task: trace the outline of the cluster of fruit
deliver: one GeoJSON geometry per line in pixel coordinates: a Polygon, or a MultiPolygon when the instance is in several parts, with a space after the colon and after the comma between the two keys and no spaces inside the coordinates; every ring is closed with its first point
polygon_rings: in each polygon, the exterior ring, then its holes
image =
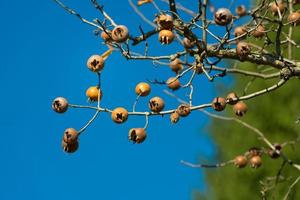
{"type": "MultiPolygon", "coordinates": [[[[88,69],[95,73],[100,74],[104,67],[105,61],[112,52],[116,44],[120,44],[126,42],[130,39],[128,27],[122,25],[117,25],[111,30],[104,27],[101,36],[105,43],[109,46],[109,50],[101,55],[92,55],[87,61],[87,65],[88,69]]],[[[235,28],[234,33],[237,42],[236,49],[236,54],[241,60],[251,54],[251,47],[247,42],[243,41],[249,34],[256,38],[262,38],[267,34],[264,26],[261,22],[255,24],[255,27],[249,27],[241,26],[235,28]]],[[[169,44],[173,41],[175,37],[174,33],[178,28],[172,16],[165,13],[160,13],[154,20],[157,25],[158,35],[158,39],[161,44],[169,44]]],[[[241,102],[235,92],[231,92],[226,98],[220,97],[214,98],[210,105],[216,111],[223,111],[227,104],[232,105],[234,113],[240,117],[246,114],[248,107],[242,100],[241,102]]],[[[200,75],[204,70],[203,63],[199,60],[192,64],[184,63],[179,59],[180,55],[171,59],[169,65],[172,70],[178,75],[175,77],[170,77],[166,82],[167,87],[173,90],[177,90],[182,87],[178,74],[184,69],[183,65],[190,65],[200,75]]],[[[214,24],[221,26],[227,26],[233,23],[233,19],[245,16],[249,14],[244,5],[236,8],[236,16],[234,16],[228,8],[219,8],[214,14],[214,24]]],[[[70,153],[75,152],[78,148],[78,137],[81,131],[77,131],[73,128],[67,128],[63,134],[62,145],[65,151],[70,153]]],[[[177,107],[178,108],[166,113],[170,114],[170,121],[176,124],[181,117],[185,117],[189,115],[193,109],[191,104],[182,104],[177,107]]],[[[145,115],[161,114],[165,106],[164,100],[157,96],[150,99],[148,105],[151,112],[145,112],[145,115]]],[[[110,111],[112,120],[116,123],[120,124],[126,122],[130,113],[122,106],[110,111]]],[[[142,143],[146,138],[146,126],[142,128],[133,128],[129,131],[128,138],[135,143],[142,143]]],[[[100,85],[89,87],[86,91],[86,95],[91,102],[100,102],[103,97],[100,85]]],[[[66,112],[69,106],[68,102],[64,97],[59,97],[53,100],[52,105],[53,110],[58,113],[62,113],[66,112]]],[[[196,47],[200,48],[200,40],[193,37],[184,37],[180,41],[182,45],[186,50],[196,47]]],[[[139,98],[150,95],[151,88],[148,83],[142,82],[136,85],[135,91],[139,98]]],[[[270,4],[270,9],[273,14],[281,16],[287,9],[285,2],[275,2],[270,4]]],[[[287,23],[291,25],[295,26],[300,24],[300,12],[292,12],[287,17],[287,23]]],[[[252,156],[250,160],[253,166],[259,166],[258,161],[259,154],[252,156]]],[[[238,157],[235,162],[240,168],[246,161],[246,157],[238,157]]],[[[139,5],[152,2],[151,0],[140,0],[139,5]]],[[[298,4],[300,1],[296,1],[293,3],[298,4]]],[[[98,103],[98,110],[100,109],[98,103]]]]}
{"type": "Polygon", "coordinates": [[[252,168],[257,168],[261,166],[262,164],[262,155],[265,154],[269,156],[270,158],[275,159],[280,157],[280,152],[282,148],[282,145],[278,144],[274,144],[275,149],[268,149],[266,150],[254,147],[249,149],[245,154],[245,155],[237,155],[233,161],[234,165],[238,167],[239,168],[243,168],[247,166],[248,162],[252,168]]]}
{"type": "MultiPolygon", "coordinates": [[[[63,149],[67,152],[71,153],[76,151],[78,147],[78,140],[79,132],[72,128],[67,128],[64,132],[63,136],[62,145],[63,149]]],[[[128,118],[129,113],[124,107],[118,107],[111,111],[111,119],[116,123],[120,124],[126,122],[128,118]]],[[[132,128],[129,132],[128,138],[134,143],[141,143],[145,140],[147,135],[145,128],[132,128]]],[[[63,113],[67,111],[69,106],[68,101],[62,97],[58,97],[53,100],[52,104],[52,108],[55,112],[59,113],[63,113]]],[[[190,106],[186,104],[183,104],[178,107],[174,113],[172,113],[170,118],[172,123],[176,123],[179,119],[179,116],[186,117],[190,112],[190,106]]],[[[148,106],[150,110],[154,113],[160,113],[164,108],[165,104],[163,99],[159,97],[154,97],[149,100],[148,106]]],[[[102,92],[98,86],[92,86],[87,89],[86,94],[88,99],[93,102],[101,100],[102,96],[102,92]]],[[[138,96],[144,97],[150,95],[151,88],[149,84],[144,82],[142,82],[136,85],[135,91],[138,96]]],[[[88,61],[88,66],[90,70],[90,63],[96,63],[95,57],[96,58],[100,57],[94,54],[88,61]]]]}
{"type": "MultiPolygon", "coordinates": [[[[246,104],[242,101],[238,101],[238,96],[234,93],[229,93],[226,99],[221,97],[217,97],[213,100],[212,104],[212,108],[218,111],[224,110],[227,104],[233,105],[233,109],[237,116],[242,116],[246,113],[248,109],[246,104]]],[[[64,150],[69,153],[75,152],[78,148],[78,140],[79,132],[72,128],[67,128],[64,132],[62,142],[62,146],[64,150]]],[[[181,117],[187,117],[191,112],[191,106],[187,104],[180,104],[176,110],[170,114],[170,119],[171,123],[177,123],[181,117]]],[[[118,107],[111,111],[111,119],[116,123],[120,124],[126,122],[130,113],[124,107],[118,107]]],[[[134,128],[130,129],[128,136],[129,140],[135,143],[142,143],[146,138],[146,127],[142,128],[134,128]]],[[[154,113],[160,114],[159,113],[164,110],[165,104],[164,100],[160,97],[157,96],[150,99],[148,105],[150,110],[154,113]]],[[[68,101],[62,97],[58,97],[53,100],[52,104],[52,108],[55,112],[59,113],[63,113],[67,111],[69,106],[68,101]]],[[[89,100],[93,102],[101,100],[102,96],[102,92],[98,86],[92,86],[87,89],[86,95],[89,100]]],[[[149,95],[151,91],[151,88],[149,84],[144,82],[142,82],[136,85],[135,91],[138,96],[144,97],[149,95]]],[[[89,58],[87,65],[93,71],[91,67],[91,63],[97,63],[98,55],[94,55],[89,58]]]]}
{"type": "Polygon", "coordinates": [[[212,108],[217,111],[223,111],[226,107],[227,104],[232,105],[233,105],[233,110],[236,115],[240,117],[241,117],[246,114],[246,113],[248,110],[248,106],[243,101],[239,101],[237,96],[236,93],[232,92],[228,94],[226,98],[221,97],[217,97],[213,99],[212,104],[212,108]]]}

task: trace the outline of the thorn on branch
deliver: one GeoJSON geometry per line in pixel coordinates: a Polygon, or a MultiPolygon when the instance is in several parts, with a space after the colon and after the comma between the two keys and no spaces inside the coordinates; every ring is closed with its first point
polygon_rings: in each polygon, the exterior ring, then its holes
{"type": "Polygon", "coordinates": [[[141,29],[139,30],[143,33],[142,34],[141,36],[133,37],[129,38],[134,42],[132,44],[133,46],[137,45],[141,42],[144,41],[150,37],[156,34],[157,32],[158,34],[158,30],[156,29],[154,29],[146,33],[142,30],[141,29]]]}

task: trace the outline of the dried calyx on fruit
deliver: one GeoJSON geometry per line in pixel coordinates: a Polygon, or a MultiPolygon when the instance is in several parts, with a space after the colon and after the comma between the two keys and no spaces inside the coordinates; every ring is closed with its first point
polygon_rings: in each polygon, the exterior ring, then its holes
{"type": "Polygon", "coordinates": [[[172,31],[168,30],[161,30],[159,33],[159,41],[163,44],[169,44],[173,41],[174,37],[174,33],[172,31]]]}
{"type": "Polygon", "coordinates": [[[243,168],[247,165],[248,161],[247,162],[247,157],[243,155],[238,155],[240,156],[236,156],[234,160],[234,165],[238,167],[239,168],[243,168]]]}
{"type": "Polygon", "coordinates": [[[215,23],[221,26],[223,26],[227,25],[231,23],[233,18],[232,14],[229,9],[225,8],[221,8],[217,10],[214,15],[214,19],[215,23]]]}
{"type": "Polygon", "coordinates": [[[257,168],[261,166],[262,165],[262,161],[261,156],[258,155],[256,156],[251,157],[249,163],[250,161],[250,166],[253,168],[257,168]]]}
{"type": "Polygon", "coordinates": [[[237,102],[233,107],[233,110],[236,115],[240,117],[244,116],[248,110],[248,106],[242,101],[237,102]]]}
{"type": "Polygon", "coordinates": [[[156,22],[161,30],[172,30],[173,26],[173,20],[172,16],[171,16],[167,14],[161,14],[157,16],[154,21],[156,22]]]}
{"type": "Polygon", "coordinates": [[[236,14],[240,17],[247,15],[247,10],[245,6],[243,5],[241,5],[237,7],[235,11],[236,11],[236,14]]]}
{"type": "Polygon", "coordinates": [[[278,150],[280,152],[282,148],[282,145],[277,143],[273,145],[275,149],[274,150],[270,148],[267,150],[267,154],[272,158],[275,159],[280,157],[280,153],[277,153],[278,150]]]}
{"type": "Polygon", "coordinates": [[[133,128],[131,129],[130,130],[128,136],[129,140],[133,142],[134,143],[138,143],[138,144],[143,142],[146,138],[147,136],[146,132],[144,128],[133,128]]]}
{"type": "Polygon", "coordinates": [[[71,144],[76,142],[78,138],[78,132],[73,128],[67,128],[64,132],[63,137],[63,141],[67,143],[67,144],[71,144]]]}
{"type": "Polygon", "coordinates": [[[92,55],[92,57],[91,55],[87,61],[87,66],[90,70],[94,72],[98,72],[102,70],[104,67],[105,60],[104,59],[101,55],[92,55]]]}
{"type": "Polygon", "coordinates": [[[180,82],[178,78],[176,77],[173,77],[169,78],[166,82],[166,83],[168,87],[169,88],[173,90],[178,90],[180,87],[180,82]]]}
{"type": "Polygon", "coordinates": [[[236,104],[238,100],[238,96],[237,95],[235,92],[232,92],[228,94],[226,98],[227,103],[231,105],[232,105],[236,104]]]}
{"type": "Polygon", "coordinates": [[[98,86],[93,86],[89,87],[86,91],[86,96],[87,96],[89,101],[97,101],[102,99],[102,92],[98,86]]]}
{"type": "Polygon", "coordinates": [[[123,25],[119,25],[115,27],[112,31],[112,38],[115,42],[120,43],[125,42],[129,37],[129,32],[127,27],[123,25]]]}
{"type": "Polygon", "coordinates": [[[79,144],[79,142],[77,141],[73,143],[70,144],[65,142],[66,141],[62,140],[62,145],[61,143],[63,150],[67,153],[73,153],[78,150],[79,144]]]}
{"type": "Polygon", "coordinates": [[[178,58],[175,58],[174,60],[169,63],[169,65],[172,70],[173,71],[177,73],[183,69],[183,67],[181,63],[183,62],[178,58]]]}
{"type": "Polygon", "coordinates": [[[163,110],[165,105],[163,99],[162,99],[159,97],[154,97],[150,99],[149,103],[149,107],[151,111],[155,112],[159,112],[163,110]]]}
{"type": "Polygon", "coordinates": [[[225,98],[219,97],[217,97],[213,99],[212,104],[212,108],[217,111],[222,111],[224,110],[226,106],[226,102],[225,98]]]}
{"type": "Polygon", "coordinates": [[[238,43],[236,47],[236,51],[237,55],[241,58],[239,59],[242,59],[247,56],[251,53],[251,49],[248,43],[246,42],[238,42],[238,43]]]}
{"type": "Polygon", "coordinates": [[[144,82],[140,82],[140,83],[136,85],[135,92],[137,95],[141,96],[145,96],[149,95],[150,91],[151,93],[151,88],[149,84],[144,82]]]}
{"type": "Polygon", "coordinates": [[[189,115],[191,111],[190,109],[190,105],[186,104],[183,104],[179,105],[177,109],[176,108],[176,112],[182,117],[185,117],[189,115]]]}
{"type": "Polygon", "coordinates": [[[68,102],[65,98],[61,97],[58,97],[54,99],[52,103],[52,108],[55,112],[59,113],[63,113],[67,111],[68,107],[68,102]]]}
{"type": "Polygon", "coordinates": [[[125,108],[121,107],[117,107],[119,108],[116,108],[112,111],[111,116],[112,120],[117,123],[119,124],[121,123],[125,123],[123,122],[127,121],[128,117],[128,112],[125,108]]]}
{"type": "Polygon", "coordinates": [[[257,147],[251,147],[248,151],[248,153],[250,157],[257,156],[261,156],[262,154],[262,149],[261,149],[257,147]]]}

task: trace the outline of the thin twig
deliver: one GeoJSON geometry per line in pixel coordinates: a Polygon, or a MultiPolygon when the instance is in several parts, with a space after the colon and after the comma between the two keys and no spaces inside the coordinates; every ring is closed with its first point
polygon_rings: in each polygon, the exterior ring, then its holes
{"type": "Polygon", "coordinates": [[[299,182],[300,178],[300,176],[298,176],[298,177],[292,184],[292,186],[291,184],[286,194],[283,199],[283,200],[287,200],[291,191],[295,185],[299,182]]]}

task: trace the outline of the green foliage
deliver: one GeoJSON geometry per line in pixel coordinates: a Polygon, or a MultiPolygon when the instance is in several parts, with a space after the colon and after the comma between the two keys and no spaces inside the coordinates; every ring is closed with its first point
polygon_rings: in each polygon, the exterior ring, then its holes
{"type": "MultiPolygon", "coordinates": [[[[261,130],[272,143],[283,143],[287,141],[294,140],[298,137],[300,130],[300,126],[294,122],[300,114],[299,104],[300,96],[299,88],[300,81],[295,79],[280,89],[272,93],[247,101],[249,108],[249,112],[241,119],[261,130]]],[[[266,155],[263,155],[263,165],[257,169],[251,169],[249,166],[244,169],[239,169],[231,165],[222,168],[205,170],[206,174],[206,179],[209,186],[208,199],[247,199],[258,199],[262,196],[260,191],[264,190],[262,182],[266,183],[268,178],[275,177],[279,170],[283,161],[281,158],[275,160],[270,158],[266,155]]],[[[212,136],[217,144],[219,149],[217,161],[225,161],[233,159],[237,155],[242,154],[252,147],[266,147],[262,141],[260,141],[256,134],[252,131],[235,122],[230,122],[214,119],[212,124],[211,130],[212,136]]],[[[281,181],[271,190],[266,192],[266,197],[274,197],[274,199],[282,199],[291,184],[300,172],[288,165],[287,164],[282,171],[282,176],[289,180],[281,181]]],[[[298,148],[293,149],[292,146],[286,146],[283,151],[292,159],[299,163],[298,148]]],[[[233,90],[240,94],[243,89],[241,86],[248,80],[243,77],[237,79],[233,90]]],[[[262,81],[257,81],[250,88],[254,91],[264,88],[271,85],[262,81]]],[[[295,187],[294,193],[294,199],[300,199],[300,193],[295,192],[300,189],[300,185],[295,187]]],[[[228,106],[226,111],[228,115],[233,116],[233,114],[230,106],[228,106]]]]}
{"type": "MultiPolygon", "coordinates": [[[[200,194],[194,194],[195,199],[241,200],[266,199],[283,199],[287,192],[290,186],[300,174],[296,169],[287,164],[283,168],[276,184],[276,177],[283,162],[282,158],[272,159],[266,155],[262,155],[263,163],[261,167],[257,169],[253,169],[248,166],[243,169],[239,169],[231,165],[215,169],[205,169],[206,178],[208,186],[208,190],[206,195],[200,194]]],[[[286,85],[275,91],[247,101],[249,109],[248,113],[240,119],[261,130],[272,143],[283,143],[291,140],[295,140],[300,134],[300,125],[294,122],[300,117],[300,92],[299,87],[300,83],[300,79],[292,78],[286,85]]],[[[213,138],[218,148],[218,154],[215,162],[220,162],[234,159],[235,156],[245,153],[251,147],[267,147],[257,136],[253,131],[233,121],[224,121],[217,119],[213,119],[210,129],[213,138]]],[[[256,91],[266,88],[277,82],[279,79],[272,80],[268,81],[255,79],[241,75],[235,77],[235,82],[230,91],[222,89],[217,93],[225,95],[233,90],[239,95],[243,95],[245,87],[250,80],[253,81],[246,93],[250,93],[256,91]]],[[[300,163],[299,150],[299,142],[294,145],[288,145],[282,150],[288,157],[297,163],[300,163]]],[[[243,69],[263,70],[269,68],[268,66],[257,66],[247,63],[240,63],[237,65],[243,69]]],[[[291,192],[289,199],[300,199],[300,183],[298,183],[291,192]]],[[[225,112],[221,114],[235,117],[232,110],[232,107],[228,105],[225,112]]],[[[293,33],[295,41],[299,41],[300,35],[299,27],[293,33]]],[[[300,58],[299,49],[293,48],[293,55],[300,58]]],[[[261,42],[253,40],[256,44],[261,46],[261,42]]],[[[287,47],[282,52],[287,56],[287,47]]],[[[272,70],[267,73],[277,71],[272,70]]]]}
{"type": "MultiPolygon", "coordinates": [[[[300,126],[294,122],[300,114],[300,96],[299,87],[300,81],[294,78],[281,88],[273,92],[247,101],[249,108],[248,113],[241,119],[262,131],[271,142],[276,143],[283,143],[297,138],[300,132],[300,126]]],[[[262,181],[266,183],[266,179],[276,176],[280,167],[282,162],[281,158],[274,160],[264,154],[262,167],[258,169],[252,169],[248,167],[244,169],[238,169],[232,165],[221,168],[205,170],[207,182],[209,186],[209,199],[259,199],[263,188],[262,181]]],[[[218,119],[214,119],[211,126],[211,134],[219,149],[217,161],[225,161],[233,159],[237,155],[242,154],[252,147],[266,147],[264,143],[260,141],[256,134],[252,131],[235,122],[229,121],[222,121],[218,119]]],[[[274,197],[274,199],[281,199],[287,191],[289,186],[300,172],[289,166],[287,164],[282,171],[283,175],[287,180],[277,184],[276,187],[265,193],[269,197],[274,197]]],[[[251,78],[239,77],[235,81],[232,91],[236,91],[238,95],[242,95],[244,87],[251,78]]],[[[248,92],[253,92],[269,86],[279,80],[271,81],[256,80],[250,87],[248,92]]],[[[283,151],[293,160],[300,162],[299,156],[296,155],[299,148],[295,148],[297,144],[294,147],[290,146],[286,146],[283,151]]],[[[231,106],[228,105],[226,111],[227,116],[234,116],[231,106]]],[[[296,193],[297,189],[300,189],[300,183],[295,189],[294,199],[300,199],[300,192],[296,193]]],[[[243,64],[244,68],[254,67],[248,64],[243,64]]],[[[223,91],[224,96],[228,92],[223,91]]]]}

